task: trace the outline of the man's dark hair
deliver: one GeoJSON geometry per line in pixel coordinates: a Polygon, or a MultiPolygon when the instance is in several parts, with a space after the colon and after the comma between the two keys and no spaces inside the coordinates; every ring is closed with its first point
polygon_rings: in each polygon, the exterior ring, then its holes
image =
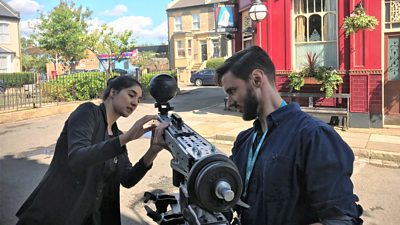
{"type": "Polygon", "coordinates": [[[111,90],[112,89],[116,91],[117,93],[121,91],[123,89],[135,86],[139,86],[142,90],[143,89],[142,86],[139,81],[129,76],[121,75],[123,76],[115,76],[111,78],[107,81],[107,86],[103,93],[102,99],[103,101],[107,99],[109,97],[111,90]]]}
{"type": "Polygon", "coordinates": [[[234,76],[243,80],[247,82],[249,80],[251,72],[255,69],[259,69],[263,71],[266,75],[271,85],[275,85],[275,67],[273,63],[267,53],[261,48],[257,46],[252,46],[238,52],[237,52],[225,61],[223,65],[222,65],[216,69],[215,83],[222,87],[221,81],[224,74],[230,71],[234,76]]]}

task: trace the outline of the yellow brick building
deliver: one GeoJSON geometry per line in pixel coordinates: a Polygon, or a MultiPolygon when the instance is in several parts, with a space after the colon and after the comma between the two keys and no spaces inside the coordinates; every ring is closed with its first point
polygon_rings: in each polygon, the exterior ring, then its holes
{"type": "Polygon", "coordinates": [[[168,26],[169,52],[170,65],[171,69],[177,69],[180,76],[180,81],[187,82],[190,77],[190,71],[195,71],[204,68],[207,60],[211,58],[226,57],[232,55],[232,47],[231,40],[227,39],[225,33],[218,33],[215,29],[215,16],[214,12],[216,4],[227,2],[227,0],[175,0],[167,6],[168,26]]]}
{"type": "Polygon", "coordinates": [[[21,61],[20,38],[20,32],[19,28],[20,14],[4,2],[0,0],[0,73],[4,73],[21,72],[21,61]]]}

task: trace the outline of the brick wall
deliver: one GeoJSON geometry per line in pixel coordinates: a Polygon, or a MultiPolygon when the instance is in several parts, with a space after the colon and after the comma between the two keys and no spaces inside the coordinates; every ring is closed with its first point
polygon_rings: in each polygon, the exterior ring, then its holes
{"type": "Polygon", "coordinates": [[[383,109],[382,102],[382,75],[380,74],[369,75],[369,81],[368,85],[369,91],[369,102],[370,112],[373,113],[382,113],[382,107],[383,109]]]}
{"type": "Polygon", "coordinates": [[[350,78],[350,92],[351,96],[350,105],[350,111],[353,112],[368,112],[368,92],[366,91],[368,87],[368,75],[351,75],[350,78]]]}

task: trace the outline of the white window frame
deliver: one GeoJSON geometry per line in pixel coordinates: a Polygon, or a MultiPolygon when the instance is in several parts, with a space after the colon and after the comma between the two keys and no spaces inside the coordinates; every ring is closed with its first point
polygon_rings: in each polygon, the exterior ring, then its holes
{"type": "Polygon", "coordinates": [[[10,23],[2,21],[0,21],[0,43],[10,43],[11,38],[10,37],[11,33],[10,35],[10,23]],[[5,25],[5,30],[2,29],[2,25],[5,25]],[[5,37],[3,40],[3,36],[5,37]]]}
{"type": "Polygon", "coordinates": [[[182,17],[180,16],[176,16],[174,19],[174,30],[177,31],[182,31],[182,17]]]}
{"type": "MultiPolygon", "coordinates": [[[[325,6],[321,5],[321,12],[308,12],[308,7],[306,7],[306,12],[301,14],[295,14],[295,1],[307,2],[307,6],[309,1],[305,0],[292,0],[292,16],[291,20],[292,24],[292,31],[291,35],[292,43],[292,48],[291,52],[292,60],[292,67],[296,70],[301,70],[304,66],[297,66],[296,45],[305,44],[310,43],[308,40],[309,38],[309,18],[313,15],[319,15],[321,18],[321,41],[316,41],[310,42],[313,43],[318,43],[322,44],[327,43],[336,43],[336,63],[333,67],[337,69],[339,66],[339,37],[338,14],[339,0],[334,0],[336,1],[336,11],[323,11],[325,6]],[[336,32],[335,40],[331,41],[324,41],[323,32],[324,16],[328,14],[334,14],[336,18],[335,26],[336,32]],[[307,24],[306,37],[308,39],[304,42],[296,42],[296,18],[299,16],[305,16],[307,19],[307,24]]],[[[323,1],[321,0],[314,0],[314,6],[316,1],[323,1]]],[[[303,56],[302,59],[303,59],[307,56],[303,56]]]]}
{"type": "Polygon", "coordinates": [[[0,72],[11,72],[11,55],[9,54],[0,54],[0,58],[4,58],[5,60],[5,67],[2,67],[1,60],[0,63],[0,72]]]}
{"type": "Polygon", "coordinates": [[[187,56],[192,56],[192,55],[193,40],[192,39],[188,39],[187,42],[187,56]]]}
{"type": "Polygon", "coordinates": [[[176,57],[179,58],[184,58],[185,56],[185,45],[184,40],[176,40],[175,44],[176,43],[175,47],[176,45],[176,57]]]}
{"type": "Polygon", "coordinates": [[[192,17],[192,30],[200,30],[200,14],[193,14],[192,17]]]}
{"type": "Polygon", "coordinates": [[[386,32],[400,32],[400,27],[394,28],[393,27],[393,23],[399,23],[400,23],[400,21],[398,22],[397,21],[393,22],[392,19],[392,14],[391,16],[392,11],[390,11],[389,18],[389,22],[386,21],[386,15],[387,17],[386,11],[386,7],[388,3],[389,5],[389,9],[391,10],[393,6],[391,3],[395,1],[392,0],[385,0],[383,4],[383,13],[384,11],[382,18],[383,28],[385,31],[386,32]],[[385,28],[387,27],[388,24],[389,26],[389,28],[385,28]]]}

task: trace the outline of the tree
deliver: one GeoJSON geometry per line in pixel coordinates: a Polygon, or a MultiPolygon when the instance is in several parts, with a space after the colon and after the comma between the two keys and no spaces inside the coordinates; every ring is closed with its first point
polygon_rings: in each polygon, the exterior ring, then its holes
{"type": "Polygon", "coordinates": [[[151,51],[147,51],[143,52],[139,52],[139,54],[137,60],[134,61],[137,66],[142,70],[146,68],[146,67],[155,66],[155,64],[153,60],[155,58],[156,54],[155,52],[151,51]]]}
{"type": "Polygon", "coordinates": [[[40,47],[45,49],[51,54],[55,55],[55,58],[60,59],[62,64],[66,66],[67,70],[75,68],[75,62],[85,57],[85,50],[87,46],[86,42],[87,26],[86,20],[90,17],[91,13],[87,8],[82,8],[82,6],[76,7],[73,1],[65,1],[61,0],[58,6],[52,9],[48,15],[42,14],[40,16],[40,22],[37,28],[38,33],[36,35],[40,47]]]}
{"type": "Polygon", "coordinates": [[[21,49],[22,57],[22,67],[23,71],[32,72],[45,73],[46,71],[46,65],[48,61],[48,56],[46,52],[41,50],[37,47],[36,48],[34,40],[30,37],[22,37],[21,40],[22,51],[21,49]],[[37,51],[32,52],[28,52],[28,49],[36,49],[37,51]]]}
{"type": "Polygon", "coordinates": [[[89,49],[96,54],[99,59],[99,54],[107,54],[108,60],[107,58],[106,67],[103,63],[102,66],[106,71],[108,77],[112,71],[111,69],[114,63],[122,59],[123,55],[122,53],[130,51],[134,48],[134,40],[132,35],[132,31],[125,30],[124,32],[120,33],[116,33],[113,28],[106,25],[107,24],[102,24],[101,28],[98,29],[88,36],[88,49],[89,49]]]}

